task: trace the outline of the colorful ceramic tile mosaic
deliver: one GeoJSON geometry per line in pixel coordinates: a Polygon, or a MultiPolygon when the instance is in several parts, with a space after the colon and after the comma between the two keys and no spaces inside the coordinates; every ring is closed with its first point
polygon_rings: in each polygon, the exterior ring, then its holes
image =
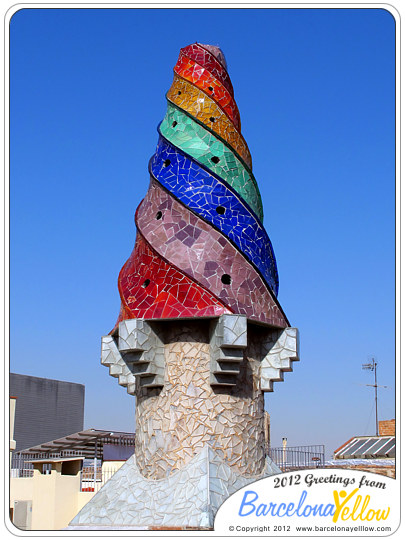
{"type": "Polygon", "coordinates": [[[263,214],[260,192],[252,172],[249,149],[240,133],[240,120],[224,58],[219,49],[197,43],[182,49],[175,67],[173,84],[167,95],[168,103],[166,115],[159,127],[159,139],[156,151],[149,164],[151,183],[145,198],[139,206],[135,218],[138,234],[133,252],[119,275],[119,289],[122,305],[118,321],[134,318],[140,319],[210,317],[234,313],[279,328],[287,328],[288,322],[277,301],[278,283],[277,265],[270,240],[262,224],[263,214]]]}
{"type": "Polygon", "coordinates": [[[198,122],[204,125],[230,146],[234,151],[247,166],[252,170],[252,160],[248,146],[241,133],[238,132],[229,118],[216,103],[215,101],[194,85],[174,74],[173,82],[166,96],[168,100],[193,117],[198,122]]]}
{"type": "Polygon", "coordinates": [[[208,95],[214,99],[231,120],[237,129],[241,132],[241,127],[239,111],[233,97],[225,87],[220,80],[216,79],[207,69],[201,66],[194,61],[180,53],[179,58],[174,70],[178,75],[192,83],[202,90],[208,95]]]}
{"type": "Polygon", "coordinates": [[[153,180],[146,196],[139,207],[136,216],[136,224],[142,235],[169,264],[176,267],[210,291],[235,313],[245,314],[249,318],[277,326],[283,326],[284,318],[269,289],[264,283],[258,272],[226,238],[209,224],[200,219],[186,207],[179,203],[153,180]]]}
{"type": "Polygon", "coordinates": [[[196,122],[189,116],[185,114],[175,106],[168,103],[167,113],[159,127],[160,133],[175,146],[180,148],[190,156],[223,179],[229,184],[244,198],[246,202],[261,219],[263,218],[263,209],[260,195],[255,178],[252,173],[239,159],[234,152],[211,132],[196,122]]]}
{"type": "Polygon", "coordinates": [[[131,312],[133,318],[169,318],[203,316],[217,316],[223,313],[231,312],[216,298],[212,294],[167,263],[153,251],[139,232],[137,241],[132,254],[122,269],[119,276],[119,288],[122,299],[124,297],[126,312],[131,312]]]}
{"type": "Polygon", "coordinates": [[[278,276],[273,248],[262,222],[262,208],[259,190],[252,173],[249,150],[240,132],[239,118],[223,53],[218,47],[196,43],[181,50],[168,100],[167,113],[158,129],[159,137],[156,152],[149,162],[150,186],[135,215],[137,234],[134,250],[120,273],[118,282],[122,305],[117,325],[109,335],[102,338],[101,362],[136,401],[136,430],[134,455],[74,518],[69,528],[142,529],[213,529],[216,512],[223,501],[238,489],[257,479],[281,472],[266,455],[268,444],[263,392],[273,390],[273,383],[282,380],[299,356],[298,329],[291,328],[277,300],[278,276]]]}
{"type": "Polygon", "coordinates": [[[205,220],[209,222],[227,236],[238,248],[256,267],[276,295],[278,290],[278,276],[274,253],[270,240],[263,226],[259,220],[238,195],[218,177],[211,174],[162,137],[160,137],[156,153],[151,160],[149,166],[150,173],[173,195],[186,206],[205,220]]]}
{"type": "Polygon", "coordinates": [[[184,55],[193,60],[208,71],[225,86],[228,91],[233,97],[234,95],[233,87],[228,73],[225,68],[215,56],[201,44],[195,43],[181,49],[181,51],[184,55]]]}

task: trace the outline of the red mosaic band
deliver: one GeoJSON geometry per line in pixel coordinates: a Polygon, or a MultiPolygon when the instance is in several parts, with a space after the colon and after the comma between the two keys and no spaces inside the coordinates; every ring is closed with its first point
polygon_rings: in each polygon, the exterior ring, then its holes
{"type": "Polygon", "coordinates": [[[180,271],[169,264],[153,250],[140,232],[138,231],[135,247],[130,257],[121,270],[118,280],[119,291],[122,303],[122,311],[115,326],[122,320],[130,318],[152,318],[207,317],[217,316],[232,312],[208,291],[180,271]]]}
{"type": "Polygon", "coordinates": [[[224,66],[219,61],[211,52],[204,48],[201,44],[195,43],[181,49],[181,51],[184,55],[193,60],[201,66],[206,69],[217,79],[221,82],[234,98],[234,92],[230,77],[224,66]]]}

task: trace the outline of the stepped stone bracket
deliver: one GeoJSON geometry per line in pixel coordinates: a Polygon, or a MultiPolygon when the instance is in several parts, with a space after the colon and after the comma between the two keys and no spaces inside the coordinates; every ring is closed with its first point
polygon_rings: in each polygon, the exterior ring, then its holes
{"type": "Polygon", "coordinates": [[[118,349],[115,338],[110,335],[102,337],[101,363],[109,368],[110,375],[118,379],[119,384],[127,388],[127,392],[132,395],[135,395],[135,378],[124,361],[120,352],[118,349]]]}
{"type": "Polygon", "coordinates": [[[267,339],[262,343],[265,350],[265,355],[261,363],[261,372],[260,383],[262,391],[273,391],[273,382],[284,381],[284,372],[292,372],[292,361],[299,361],[299,333],[298,329],[289,327],[282,330],[274,330],[269,333],[267,339]]]}
{"type": "MultiPolygon", "coordinates": [[[[129,319],[121,322],[115,334],[102,337],[101,363],[109,368],[110,375],[117,378],[120,385],[126,387],[129,394],[135,395],[135,383],[138,376],[140,386],[152,388],[164,386],[165,367],[164,344],[148,322],[142,319],[129,319]]],[[[247,319],[245,315],[225,314],[211,321],[210,336],[211,371],[210,381],[212,386],[235,387],[247,345],[247,319]]],[[[273,382],[284,381],[284,372],[292,372],[292,362],[299,360],[299,333],[297,328],[286,328],[282,329],[270,329],[262,344],[263,348],[263,358],[261,362],[260,385],[262,391],[273,391],[273,382]]]]}
{"type": "Polygon", "coordinates": [[[211,325],[210,340],[211,364],[211,385],[224,386],[234,386],[236,383],[236,379],[240,371],[240,364],[244,357],[244,351],[247,346],[247,319],[245,315],[224,314],[217,319],[212,321],[211,325]]]}
{"type": "Polygon", "coordinates": [[[164,383],[164,349],[163,344],[148,322],[141,319],[131,319],[123,321],[119,324],[118,332],[112,335],[102,337],[101,363],[109,368],[110,375],[117,378],[120,385],[126,387],[129,394],[135,395],[135,385],[137,376],[142,387],[162,387],[164,383]]]}

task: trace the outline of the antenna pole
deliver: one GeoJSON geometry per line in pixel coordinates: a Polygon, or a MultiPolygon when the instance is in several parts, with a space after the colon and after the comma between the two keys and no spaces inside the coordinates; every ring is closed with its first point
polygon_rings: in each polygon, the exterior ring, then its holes
{"type": "Polygon", "coordinates": [[[378,394],[377,373],[377,363],[373,357],[372,359],[372,363],[364,364],[363,363],[362,369],[368,370],[370,371],[374,371],[374,376],[375,380],[374,385],[366,385],[369,386],[373,386],[375,389],[375,414],[376,430],[376,434],[377,438],[379,436],[378,417],[378,394]]]}
{"type": "Polygon", "coordinates": [[[373,360],[375,376],[375,409],[376,429],[376,436],[379,436],[378,421],[378,408],[377,383],[377,362],[374,361],[374,358],[373,360]]]}

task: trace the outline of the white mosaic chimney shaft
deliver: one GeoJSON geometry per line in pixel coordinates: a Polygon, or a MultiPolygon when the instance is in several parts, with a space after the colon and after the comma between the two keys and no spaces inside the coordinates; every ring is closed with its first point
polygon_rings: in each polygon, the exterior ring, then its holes
{"type": "Polygon", "coordinates": [[[237,472],[245,476],[259,475],[265,464],[264,405],[263,391],[271,391],[273,380],[283,380],[283,371],[291,371],[291,361],[297,359],[297,330],[290,328],[281,330],[248,323],[246,317],[239,315],[224,315],[219,318],[184,321],[154,321],[132,320],[121,322],[115,335],[103,338],[102,363],[110,367],[110,373],[136,397],[136,434],[135,457],[140,472],[148,479],[162,479],[186,465],[207,444],[237,472]]]}

